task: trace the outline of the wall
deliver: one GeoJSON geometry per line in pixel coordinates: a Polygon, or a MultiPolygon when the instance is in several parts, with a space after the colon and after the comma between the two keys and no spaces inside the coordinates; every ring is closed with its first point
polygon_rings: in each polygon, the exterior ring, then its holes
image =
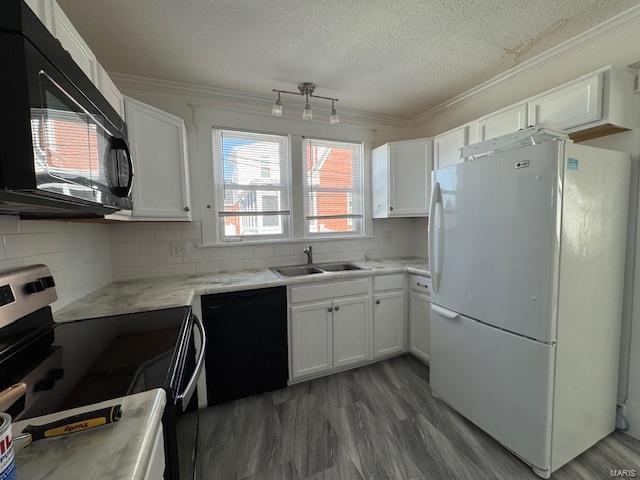
{"type": "Polygon", "coordinates": [[[41,263],[49,265],[56,282],[58,299],[53,305],[54,311],[79,298],[111,282],[112,274],[109,234],[109,226],[89,223],[20,220],[16,217],[0,216],[0,270],[8,269],[32,264],[41,263]]]}
{"type": "MultiPolygon", "coordinates": [[[[198,244],[215,242],[214,233],[215,226],[208,205],[214,205],[212,128],[233,128],[352,141],[363,141],[365,153],[365,188],[369,189],[368,165],[375,132],[375,127],[350,124],[330,125],[326,122],[303,122],[298,116],[277,118],[270,115],[270,107],[262,112],[245,112],[230,108],[214,100],[195,97],[186,93],[156,91],[138,83],[130,85],[121,82],[120,87],[125,94],[183,118],[187,126],[189,142],[192,212],[193,220],[192,224],[163,222],[121,224],[111,225],[111,243],[114,252],[124,252],[114,255],[114,278],[120,280],[152,276],[214,272],[302,263],[306,260],[301,250],[311,242],[314,249],[314,261],[361,260],[367,252],[374,257],[389,256],[426,256],[426,219],[395,219],[367,221],[367,238],[361,239],[318,241],[301,240],[290,243],[278,243],[255,246],[232,245],[197,248],[198,244]],[[184,254],[170,255],[171,242],[178,242],[184,249],[184,254]]],[[[294,204],[296,209],[296,198],[301,198],[302,169],[292,167],[294,204]]],[[[301,152],[296,156],[296,145],[292,145],[292,163],[301,160],[301,152]]],[[[293,214],[294,221],[301,216],[293,214]]],[[[369,205],[366,214],[370,216],[369,205]]]]}

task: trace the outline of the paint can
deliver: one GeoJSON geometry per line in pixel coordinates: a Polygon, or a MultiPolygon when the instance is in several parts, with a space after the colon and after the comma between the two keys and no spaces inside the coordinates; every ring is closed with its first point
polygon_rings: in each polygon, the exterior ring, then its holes
{"type": "Polygon", "coordinates": [[[0,413],[0,480],[16,480],[16,469],[12,439],[11,424],[11,418],[8,414],[0,413]]]}

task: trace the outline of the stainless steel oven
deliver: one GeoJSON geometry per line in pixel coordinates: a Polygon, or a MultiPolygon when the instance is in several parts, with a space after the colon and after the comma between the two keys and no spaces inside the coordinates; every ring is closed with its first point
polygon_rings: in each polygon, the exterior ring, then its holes
{"type": "Polygon", "coordinates": [[[23,0],[4,0],[0,5],[0,61],[3,67],[0,73],[0,100],[3,106],[0,110],[0,212],[34,216],[99,216],[132,206],[130,196],[134,172],[129,150],[125,123],[55,38],[47,31],[23,0]]]}

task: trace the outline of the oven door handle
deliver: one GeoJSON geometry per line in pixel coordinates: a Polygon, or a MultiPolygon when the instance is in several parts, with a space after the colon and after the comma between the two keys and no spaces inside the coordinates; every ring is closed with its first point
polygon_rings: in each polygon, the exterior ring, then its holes
{"type": "Polygon", "coordinates": [[[201,342],[200,350],[195,369],[186,386],[182,393],[176,398],[180,402],[182,411],[185,411],[195,389],[196,385],[204,364],[206,347],[207,342],[206,335],[203,323],[198,316],[194,315],[194,324],[200,332],[201,342]]]}

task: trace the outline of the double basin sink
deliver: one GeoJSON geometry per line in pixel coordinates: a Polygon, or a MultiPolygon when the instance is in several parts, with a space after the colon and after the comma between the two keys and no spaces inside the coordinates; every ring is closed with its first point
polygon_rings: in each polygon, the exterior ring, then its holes
{"type": "Polygon", "coordinates": [[[351,263],[345,262],[333,262],[331,263],[296,265],[292,266],[274,267],[270,269],[281,278],[286,277],[290,277],[301,276],[331,272],[361,270],[365,269],[351,263]]]}

